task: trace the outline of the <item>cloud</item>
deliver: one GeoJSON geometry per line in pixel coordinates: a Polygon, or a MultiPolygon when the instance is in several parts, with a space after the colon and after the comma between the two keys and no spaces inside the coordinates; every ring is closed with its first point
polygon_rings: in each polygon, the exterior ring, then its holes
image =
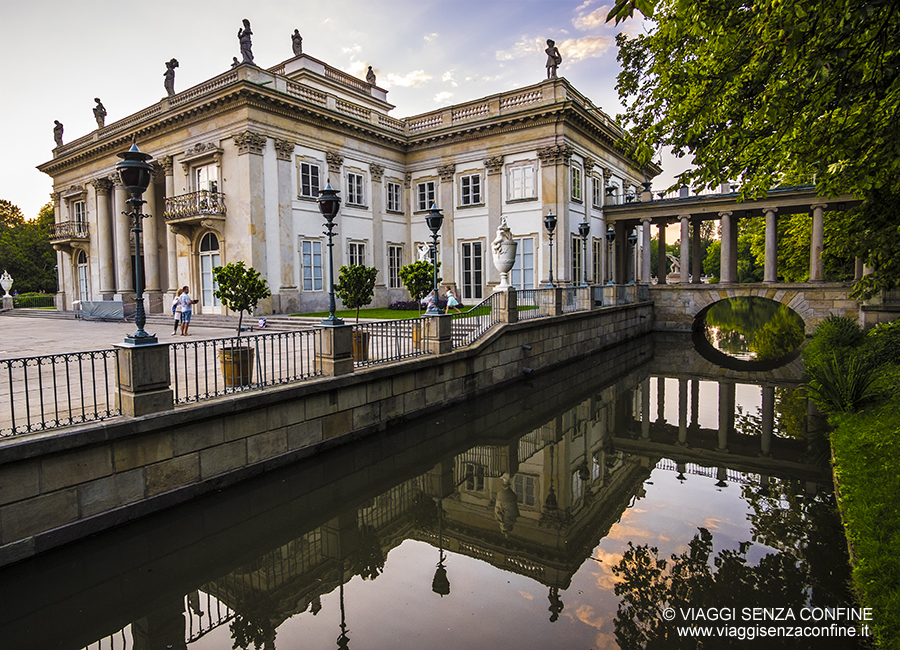
{"type": "Polygon", "coordinates": [[[579,12],[573,20],[573,24],[578,30],[586,31],[600,27],[603,27],[606,23],[606,18],[610,9],[609,5],[602,5],[601,7],[587,14],[583,14],[579,12]]]}
{"type": "Polygon", "coordinates": [[[453,93],[445,91],[443,91],[436,94],[434,98],[435,103],[441,104],[445,104],[452,96],[453,98],[453,93]]]}
{"type": "Polygon", "coordinates": [[[506,61],[524,57],[537,53],[541,53],[546,48],[545,41],[542,37],[531,37],[523,36],[512,47],[506,50],[496,50],[496,59],[500,61],[506,61]]]}
{"type": "Polygon", "coordinates": [[[596,2],[598,0],[585,0],[580,6],[575,9],[575,12],[579,14],[582,12],[588,7],[596,2]]]}
{"type": "Polygon", "coordinates": [[[435,32],[424,35],[423,39],[427,42],[431,42],[438,38],[439,34],[439,33],[435,32]]]}
{"type": "Polygon", "coordinates": [[[362,47],[358,44],[354,44],[353,46],[349,47],[342,47],[342,53],[358,53],[362,51],[362,47]]]}
{"type": "Polygon", "coordinates": [[[449,70],[444,72],[441,78],[442,82],[448,82],[452,87],[456,87],[459,85],[456,81],[453,76],[454,70],[449,70]]]}
{"type": "Polygon", "coordinates": [[[531,594],[524,591],[519,591],[519,593],[524,599],[529,600],[534,600],[535,596],[531,594]]]}
{"type": "Polygon", "coordinates": [[[563,57],[563,66],[566,61],[575,62],[590,58],[597,58],[603,55],[615,41],[614,37],[610,36],[587,36],[577,39],[568,39],[557,45],[563,57]]]}
{"type": "Polygon", "coordinates": [[[575,612],[577,618],[582,622],[592,627],[599,629],[603,626],[604,619],[601,614],[595,613],[594,609],[589,605],[581,605],[575,612]]]}
{"type": "Polygon", "coordinates": [[[415,70],[404,75],[400,75],[395,73],[388,73],[384,82],[379,84],[382,88],[389,89],[393,86],[406,87],[419,87],[434,77],[422,70],[415,70]]]}

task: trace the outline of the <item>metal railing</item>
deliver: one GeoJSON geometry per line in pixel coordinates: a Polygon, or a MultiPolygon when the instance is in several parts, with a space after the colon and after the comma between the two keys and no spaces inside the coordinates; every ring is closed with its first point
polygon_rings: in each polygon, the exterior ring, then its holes
{"type": "Polygon", "coordinates": [[[170,344],[172,386],[175,404],[184,404],[234,393],[308,379],[323,374],[317,358],[322,346],[321,330],[279,332],[170,344]]]}
{"type": "Polygon", "coordinates": [[[225,197],[224,193],[215,191],[201,190],[182,195],[171,197],[166,197],[164,217],[167,221],[210,215],[225,216],[226,212],[225,197]]]}
{"type": "Polygon", "coordinates": [[[425,317],[416,319],[384,321],[353,325],[353,355],[355,367],[364,367],[423,355],[425,324],[425,317]]]}
{"type": "Polygon", "coordinates": [[[452,347],[455,349],[469,345],[489,330],[494,325],[501,322],[501,318],[499,312],[501,295],[493,293],[472,308],[458,316],[454,316],[451,326],[452,347]]]}
{"type": "Polygon", "coordinates": [[[14,308],[56,308],[55,294],[44,294],[42,295],[34,295],[12,296],[13,304],[14,308]]]}
{"type": "Polygon", "coordinates": [[[555,289],[527,289],[517,291],[518,313],[518,320],[526,320],[554,315],[553,314],[554,296],[555,289]]]}
{"type": "Polygon", "coordinates": [[[50,242],[71,239],[90,239],[89,223],[83,221],[79,221],[68,221],[51,224],[49,238],[50,242]]]}
{"type": "Polygon", "coordinates": [[[567,287],[562,289],[562,313],[570,313],[578,310],[577,292],[577,288],[573,287],[567,287]]]}
{"type": "Polygon", "coordinates": [[[0,411],[0,437],[4,437],[104,419],[119,415],[117,376],[117,349],[103,350],[0,360],[0,404],[9,405],[0,411]]]}

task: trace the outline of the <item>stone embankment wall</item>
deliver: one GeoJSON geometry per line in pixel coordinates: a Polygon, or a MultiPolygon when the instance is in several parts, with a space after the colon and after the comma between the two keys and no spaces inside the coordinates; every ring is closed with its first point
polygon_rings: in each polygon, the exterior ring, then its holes
{"type": "Polygon", "coordinates": [[[100,423],[6,440],[0,448],[0,566],[93,533],[182,502],[391,425],[412,415],[522,380],[530,372],[548,370],[649,332],[653,321],[653,304],[645,302],[502,325],[472,346],[455,352],[362,370],[355,373],[229,397],[135,418],[122,417],[100,423]]]}

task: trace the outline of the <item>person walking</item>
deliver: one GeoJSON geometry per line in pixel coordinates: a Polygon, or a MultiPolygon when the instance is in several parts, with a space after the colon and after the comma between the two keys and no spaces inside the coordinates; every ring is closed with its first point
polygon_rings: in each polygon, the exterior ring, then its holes
{"type": "Polygon", "coordinates": [[[174,319],[174,324],[173,335],[177,335],[181,323],[182,311],[182,305],[180,300],[181,290],[178,290],[172,305],[172,312],[174,319]]]}
{"type": "Polygon", "coordinates": [[[183,286],[179,300],[182,306],[181,319],[181,335],[189,335],[188,330],[192,312],[192,306],[198,303],[198,300],[192,300],[189,294],[189,286],[183,286]]]}
{"type": "Polygon", "coordinates": [[[448,284],[447,289],[447,304],[445,314],[449,314],[450,308],[455,309],[457,313],[462,313],[459,307],[460,304],[455,295],[451,287],[448,284]]]}

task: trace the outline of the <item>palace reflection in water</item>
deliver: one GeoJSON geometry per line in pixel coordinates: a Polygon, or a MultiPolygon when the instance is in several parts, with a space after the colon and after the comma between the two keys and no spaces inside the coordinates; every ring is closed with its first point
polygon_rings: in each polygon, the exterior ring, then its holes
{"type": "Polygon", "coordinates": [[[696,603],[848,606],[846,552],[832,500],[828,466],[821,461],[815,423],[791,382],[749,383],[660,375],[668,360],[647,339],[477,403],[460,404],[314,460],[64,550],[34,575],[26,565],[2,575],[5,601],[16,587],[22,596],[2,622],[6,637],[31,647],[98,648],[419,648],[423,646],[518,647],[639,647],[667,633],[659,618],[660,598],[646,600],[648,583],[664,593],[690,593],[696,603]],[[646,558],[670,558],[675,565],[705,557],[687,588],[680,573],[650,570],[646,558]],[[65,581],[68,562],[79,563],[77,573],[96,577],[83,593],[65,581]],[[137,550],[156,543],[172,546],[153,560],[128,562],[137,550]],[[49,603],[39,597],[53,589],[61,597],[49,603]],[[41,625],[53,616],[55,632],[41,625]]]}

